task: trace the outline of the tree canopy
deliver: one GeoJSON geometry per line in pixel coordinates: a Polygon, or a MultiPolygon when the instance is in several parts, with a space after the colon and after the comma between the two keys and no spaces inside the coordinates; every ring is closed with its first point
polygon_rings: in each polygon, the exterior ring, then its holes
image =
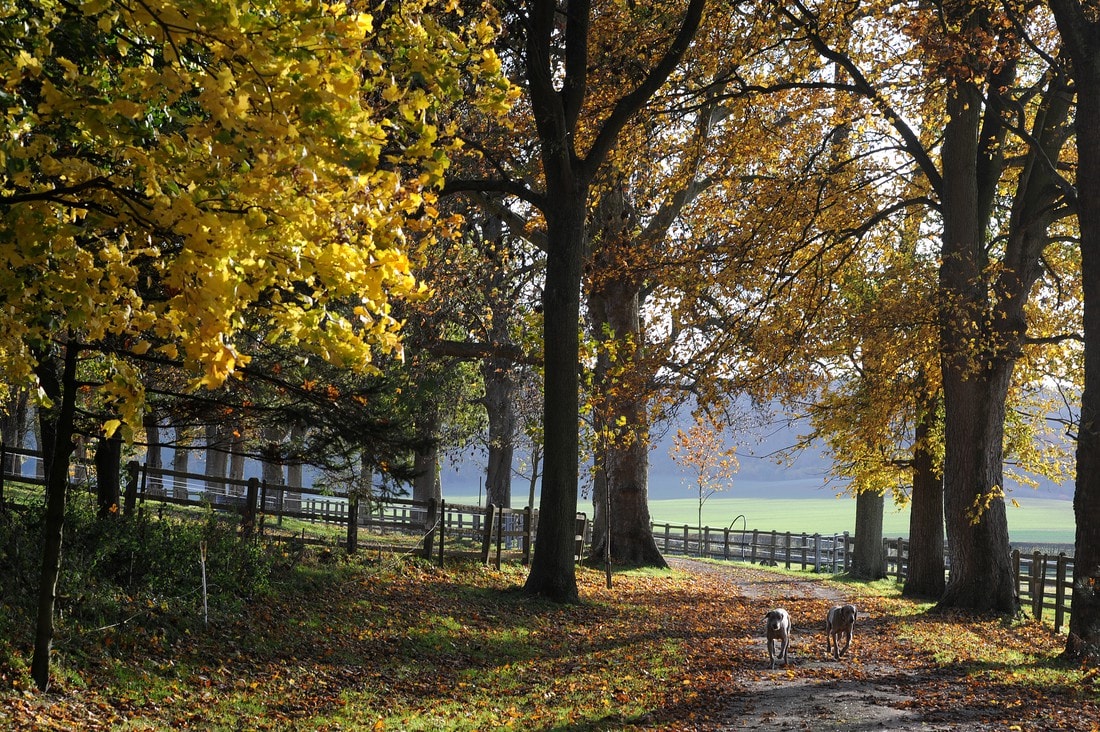
{"type": "Polygon", "coordinates": [[[404,247],[409,217],[431,218],[433,193],[445,170],[448,133],[435,119],[443,103],[475,92],[481,82],[497,91],[483,98],[485,111],[504,100],[499,64],[487,44],[494,34],[490,13],[449,29],[429,2],[402,2],[374,14],[353,5],[304,2],[17,2],[0,20],[0,74],[5,112],[0,161],[6,173],[0,188],[0,351],[9,380],[29,380],[39,346],[61,333],[109,352],[115,374],[105,385],[122,407],[124,423],[137,424],[141,385],[121,355],[179,360],[194,374],[194,386],[216,387],[249,360],[244,332],[259,330],[263,339],[296,345],[341,366],[367,369],[374,351],[399,351],[399,322],[390,314],[390,300],[424,293],[411,275],[404,247]]]}

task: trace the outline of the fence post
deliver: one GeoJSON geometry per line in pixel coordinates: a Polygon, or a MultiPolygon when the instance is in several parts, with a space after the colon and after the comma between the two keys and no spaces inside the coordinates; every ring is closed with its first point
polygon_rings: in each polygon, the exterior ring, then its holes
{"type": "Polygon", "coordinates": [[[665,553],[669,553],[670,539],[670,533],[671,527],[669,523],[664,523],[664,547],[663,549],[665,553]]]}
{"type": "Polygon", "coordinates": [[[1020,553],[1018,549],[1012,549],[1011,554],[1012,571],[1016,584],[1015,589],[1018,598],[1020,595],[1020,553]]]}
{"type": "Polygon", "coordinates": [[[785,569],[789,570],[791,567],[791,532],[787,531],[785,534],[785,569]]]}
{"type": "Polygon", "coordinates": [[[530,558],[532,543],[532,534],[533,528],[532,513],[532,509],[529,505],[524,508],[523,519],[523,534],[522,557],[521,562],[525,566],[530,565],[530,558]]]}
{"type": "Polygon", "coordinates": [[[709,539],[710,527],[706,526],[701,528],[699,555],[701,558],[705,558],[709,556],[709,539]]]}
{"type": "Polygon", "coordinates": [[[1065,620],[1065,594],[1066,570],[1068,565],[1066,552],[1060,552],[1057,558],[1056,569],[1055,606],[1055,618],[1054,625],[1055,633],[1061,632],[1062,626],[1065,620]]]}
{"type": "Polygon", "coordinates": [[[247,486],[246,500],[242,515],[242,532],[245,538],[251,537],[255,526],[257,507],[257,503],[259,488],[259,482],[257,478],[253,477],[248,479],[247,486]]]}
{"type": "Polygon", "coordinates": [[[499,571],[501,568],[501,561],[504,527],[504,507],[502,503],[501,505],[497,506],[496,533],[496,545],[495,568],[499,571]]]}
{"type": "MultiPolygon", "coordinates": [[[[349,555],[357,552],[357,544],[359,505],[359,494],[357,488],[351,488],[348,493],[348,516],[346,538],[346,550],[349,555]]],[[[264,484],[266,487],[266,480],[264,484]]]]}
{"type": "Polygon", "coordinates": [[[729,547],[730,539],[730,530],[728,526],[724,531],[723,542],[723,557],[727,562],[730,558],[730,545],[729,547]]]}
{"type": "Polygon", "coordinates": [[[770,566],[774,566],[777,565],[776,557],[776,553],[777,531],[773,529],[771,532],[769,552],[769,558],[770,566]]]}
{"type": "Polygon", "coordinates": [[[486,512],[484,526],[484,530],[482,536],[482,562],[486,567],[489,563],[493,530],[496,517],[496,512],[494,504],[490,503],[486,505],[486,512]]]}
{"type": "MultiPolygon", "coordinates": [[[[1027,574],[1027,580],[1028,592],[1033,618],[1035,615],[1036,594],[1037,578],[1037,563],[1033,554],[1029,560],[1029,564],[1027,574]]],[[[1021,561],[1023,561],[1023,555],[1021,555],[1021,561]]]]}
{"type": "Polygon", "coordinates": [[[428,528],[424,538],[423,554],[422,555],[424,559],[430,561],[433,556],[433,546],[439,514],[437,500],[433,498],[428,501],[428,509],[425,524],[428,528]]]}
{"type": "Polygon", "coordinates": [[[804,532],[800,535],[801,555],[801,570],[805,572],[807,565],[807,552],[809,536],[804,532]]]}
{"type": "Polygon", "coordinates": [[[897,558],[896,581],[901,582],[905,577],[907,573],[903,571],[903,551],[904,539],[898,536],[896,548],[897,558]]]}
{"type": "Polygon", "coordinates": [[[440,499],[439,504],[439,519],[438,523],[439,529],[438,539],[439,549],[438,555],[439,565],[441,568],[444,566],[445,550],[446,517],[447,519],[445,500],[440,499]]]}
{"type": "Polygon", "coordinates": [[[815,573],[819,573],[821,570],[821,536],[818,532],[813,535],[814,543],[814,569],[815,573]]]}
{"type": "Polygon", "coordinates": [[[127,517],[131,516],[136,504],[140,466],[137,460],[130,460],[127,465],[127,471],[128,475],[125,490],[124,488],[123,515],[127,517]]]}
{"type": "Polygon", "coordinates": [[[1032,608],[1034,619],[1041,621],[1043,612],[1043,599],[1046,581],[1045,574],[1045,558],[1038,550],[1034,550],[1032,557],[1032,562],[1031,575],[1033,579],[1032,590],[1032,608]]]}
{"type": "Polygon", "coordinates": [[[758,530],[753,528],[750,549],[750,563],[755,564],[757,563],[758,530]]]}
{"type": "Polygon", "coordinates": [[[843,532],[844,540],[843,570],[846,574],[850,569],[850,557],[851,537],[848,531],[843,532]]]}

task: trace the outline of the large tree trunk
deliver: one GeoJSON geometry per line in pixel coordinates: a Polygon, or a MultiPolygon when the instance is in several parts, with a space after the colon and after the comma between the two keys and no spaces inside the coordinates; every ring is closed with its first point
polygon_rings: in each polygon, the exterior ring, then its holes
{"type": "Polygon", "coordinates": [[[981,354],[973,352],[973,343],[987,348],[989,333],[981,329],[987,315],[988,296],[983,271],[986,221],[979,195],[977,163],[979,154],[978,137],[983,99],[979,90],[969,81],[957,80],[950,94],[944,144],[943,209],[944,221],[940,275],[941,307],[941,341],[945,407],[945,459],[944,472],[945,512],[951,575],[940,606],[1014,612],[1017,606],[1002,485],[1002,450],[1004,413],[1011,363],[998,365],[996,372],[980,363],[981,354]]]}
{"type": "MultiPolygon", "coordinates": [[[[13,448],[20,449],[24,448],[27,431],[28,403],[28,393],[26,389],[17,389],[9,398],[7,403],[0,412],[0,442],[7,448],[13,448]]],[[[19,473],[20,459],[17,455],[5,454],[5,462],[0,468],[11,475],[19,473]]]]}
{"type": "Polygon", "coordinates": [[[1059,30],[1072,59],[1072,71],[1077,93],[1076,125],[1078,214],[1082,263],[1084,334],[1084,382],[1076,456],[1077,465],[1074,504],[1076,523],[1074,579],[1069,634],[1065,651],[1066,658],[1095,665],[1100,663],[1100,21],[1087,5],[1067,0],[1051,0],[1059,30]]]}
{"type": "Polygon", "coordinates": [[[146,455],[145,464],[148,469],[146,491],[155,495],[163,495],[163,479],[159,472],[163,467],[163,453],[156,413],[151,410],[143,416],[143,421],[146,438],[146,455]]]}
{"type": "Polygon", "coordinates": [[[244,428],[239,426],[229,435],[229,462],[228,475],[229,479],[235,482],[229,486],[227,493],[240,497],[245,495],[246,491],[245,486],[240,483],[244,481],[246,464],[244,428]]]}
{"type": "Polygon", "coordinates": [[[558,198],[557,211],[547,216],[550,251],[543,297],[544,315],[544,466],[537,535],[525,591],[561,602],[573,602],[579,598],[574,562],[578,480],[579,444],[578,422],[579,414],[579,344],[580,288],[585,237],[585,214],[587,187],[574,188],[563,181],[554,188],[558,198]]]}
{"type": "Polygon", "coordinates": [[[77,384],[76,379],[76,367],[79,348],[74,341],[66,345],[62,368],[59,375],[51,358],[42,360],[36,370],[41,388],[54,404],[53,409],[40,413],[41,429],[44,441],[41,445],[46,465],[46,511],[43,531],[44,541],[39,591],[34,650],[32,660],[32,676],[38,688],[44,692],[49,686],[49,673],[58,580],[60,575],[69,462],[72,452],[77,384]]]}
{"type": "Polygon", "coordinates": [[[856,495],[855,545],[850,572],[853,579],[874,580],[886,577],[886,556],[883,544],[883,514],[885,507],[885,494],[872,490],[865,490],[856,495]]]}
{"type": "Polygon", "coordinates": [[[648,480],[649,424],[646,399],[650,382],[648,368],[644,360],[643,338],[640,309],[641,283],[629,274],[631,268],[622,260],[630,256],[629,248],[638,223],[625,199],[621,186],[610,186],[603,191],[598,213],[599,241],[588,285],[588,307],[592,337],[599,343],[594,381],[598,439],[595,458],[597,467],[594,494],[593,540],[588,561],[597,564],[609,558],[615,563],[637,566],[668,567],[653,538],[648,501],[648,480]]]}
{"type": "Polygon", "coordinates": [[[227,474],[229,452],[229,441],[224,427],[218,424],[210,424],[205,427],[206,436],[205,463],[206,489],[208,496],[219,495],[223,496],[227,494],[225,478],[227,474]]]}
{"type": "Polygon", "coordinates": [[[483,368],[489,429],[488,459],[486,474],[486,490],[487,502],[499,506],[511,508],[511,482],[514,453],[514,442],[517,426],[517,417],[514,400],[516,395],[509,365],[490,358],[485,362],[483,368]]]}
{"type": "MultiPolygon", "coordinates": [[[[1052,77],[1042,96],[1032,131],[1033,144],[1022,164],[1012,203],[1001,267],[989,283],[986,237],[1000,173],[997,158],[1002,154],[995,135],[979,130],[980,91],[969,81],[957,80],[949,97],[944,147],[943,205],[944,227],[940,276],[942,366],[945,404],[944,503],[951,567],[941,606],[1014,612],[1018,606],[1012,569],[1003,488],[1003,442],[1006,404],[1016,359],[1020,356],[1027,329],[1026,306],[1030,292],[1042,272],[1041,255],[1048,242],[1048,229],[1059,215],[1060,189],[1050,161],[1060,159],[1072,97],[1059,77],[1052,77]]],[[[991,99],[986,102],[986,127],[1003,127],[997,94],[1015,76],[1009,63],[993,73],[991,99]]]]}
{"type": "MultiPolygon", "coordinates": [[[[175,435],[175,441],[173,447],[173,453],[172,468],[173,472],[188,473],[190,452],[189,446],[194,442],[191,431],[187,428],[178,425],[174,427],[175,435]]],[[[171,481],[172,489],[171,494],[173,498],[184,500],[190,499],[187,479],[179,476],[174,476],[171,481]]]]}
{"type": "Polygon", "coordinates": [[[121,450],[122,444],[120,432],[117,430],[109,437],[101,435],[97,442],[94,459],[96,470],[97,497],[98,515],[102,518],[119,514],[121,507],[120,496],[121,474],[121,450]]]}
{"type": "Polygon", "coordinates": [[[592,5],[585,0],[570,3],[569,12],[563,14],[554,0],[538,0],[527,5],[525,56],[529,98],[538,134],[545,193],[540,202],[546,223],[547,262],[543,296],[544,336],[544,401],[545,463],[537,539],[525,590],[560,602],[575,601],[578,597],[574,556],[575,519],[577,503],[579,448],[579,341],[580,291],[587,244],[586,227],[587,200],[594,174],[607,158],[626,125],[669,77],[687,51],[701,21],[706,0],[689,0],[681,26],[663,54],[659,54],[644,82],[620,97],[595,134],[587,155],[578,155],[578,123],[586,97],[592,5]],[[561,56],[556,53],[558,38],[565,41],[561,56]]]}
{"type": "MultiPolygon", "coordinates": [[[[436,414],[425,414],[421,416],[422,421],[418,428],[418,433],[421,443],[415,450],[413,467],[414,473],[412,499],[418,501],[439,501],[443,497],[439,475],[438,427],[436,414]]],[[[426,530],[432,528],[429,523],[430,515],[427,511],[423,515],[426,530]]]]}
{"type": "MultiPolygon", "coordinates": [[[[267,494],[273,498],[282,495],[282,491],[287,483],[284,476],[282,443],[287,436],[287,430],[277,427],[264,427],[261,432],[263,441],[261,474],[262,480],[269,490],[267,494]]],[[[261,510],[266,511],[268,507],[264,506],[261,510]]],[[[285,504],[285,499],[281,502],[285,504]]]]}
{"type": "MultiPolygon", "coordinates": [[[[295,491],[284,494],[283,506],[286,511],[299,511],[301,506],[301,494],[298,490],[304,486],[304,464],[298,460],[294,460],[287,465],[287,486],[295,489],[295,491]]],[[[306,432],[305,428],[298,425],[293,425],[290,430],[290,438],[295,446],[300,446],[306,432]]]]}
{"type": "MultiPolygon", "coordinates": [[[[481,370],[485,391],[485,405],[488,421],[488,458],[486,472],[486,487],[487,503],[511,508],[511,482],[517,424],[515,365],[507,359],[490,357],[482,361],[481,370]]],[[[486,283],[489,292],[505,292],[510,269],[508,265],[510,254],[503,230],[503,221],[491,213],[483,221],[483,234],[486,245],[486,256],[495,264],[486,283]]],[[[513,303],[506,298],[488,298],[497,303],[493,309],[489,340],[493,344],[509,344],[512,340],[510,333],[513,319],[513,303]]]]}
{"type": "Polygon", "coordinates": [[[261,474],[263,481],[272,486],[283,486],[287,484],[284,476],[283,457],[283,443],[287,436],[286,430],[276,427],[264,427],[261,432],[263,441],[261,474]]]}
{"type": "Polygon", "coordinates": [[[945,588],[943,485],[942,476],[931,451],[930,437],[937,420],[937,400],[933,399],[920,407],[921,411],[918,417],[913,450],[912,485],[909,544],[908,571],[903,591],[904,596],[940,599],[945,588]]]}

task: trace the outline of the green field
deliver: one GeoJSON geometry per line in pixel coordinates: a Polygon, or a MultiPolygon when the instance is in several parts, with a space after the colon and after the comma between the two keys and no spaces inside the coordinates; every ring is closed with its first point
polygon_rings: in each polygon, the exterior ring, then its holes
{"type": "MultiPolygon", "coordinates": [[[[855,500],[850,498],[759,499],[749,498],[716,498],[706,501],[703,507],[703,524],[718,528],[729,527],[737,516],[744,515],[747,528],[752,529],[815,533],[829,533],[854,532],[855,500]]],[[[1074,515],[1071,501],[1025,497],[1017,499],[1020,508],[1009,505],[1008,516],[1011,541],[1018,543],[1072,543],[1074,539],[1074,515]]],[[[697,525],[698,505],[694,499],[653,500],[649,506],[654,522],[697,525]]],[[[884,515],[883,530],[886,537],[909,537],[909,510],[888,505],[884,515]]],[[[735,529],[742,526],[742,519],[737,519],[735,529]]]]}
{"type": "MultiPolygon", "coordinates": [[[[714,497],[705,502],[703,508],[703,525],[718,529],[729,527],[736,521],[736,529],[746,526],[750,530],[830,534],[847,532],[854,533],[855,500],[849,497],[835,498],[748,498],[714,497]]],[[[1011,542],[1018,544],[1073,544],[1075,531],[1072,501],[1030,497],[1025,495],[1015,498],[1021,507],[1007,506],[1011,542]]],[[[654,522],[696,526],[698,522],[698,503],[694,498],[650,500],[650,512],[654,522]]],[[[884,517],[884,537],[907,537],[909,533],[909,510],[888,505],[884,517]]],[[[592,516],[591,502],[581,501],[578,508],[592,516]]],[[[457,502],[476,502],[476,498],[450,498],[457,502]]]]}

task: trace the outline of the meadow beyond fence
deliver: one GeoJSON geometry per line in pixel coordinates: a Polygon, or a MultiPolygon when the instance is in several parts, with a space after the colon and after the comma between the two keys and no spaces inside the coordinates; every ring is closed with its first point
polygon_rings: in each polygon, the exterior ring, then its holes
{"type": "MultiPolygon", "coordinates": [[[[147,467],[136,462],[129,463],[120,508],[125,516],[154,504],[158,511],[204,509],[239,517],[242,534],[265,536],[273,539],[344,545],[349,552],[363,549],[415,553],[442,563],[446,555],[478,555],[484,563],[500,564],[505,558],[528,563],[537,533],[538,511],[529,506],[521,509],[362,495],[352,492],[319,493],[302,486],[270,485],[258,479],[238,480],[147,467]]],[[[848,572],[857,537],[845,532],[831,534],[784,532],[774,530],[721,528],[654,522],[650,526],[658,548],[665,554],[829,573],[848,572]]],[[[1039,620],[1049,613],[1057,631],[1064,629],[1069,615],[1074,563],[1071,556],[1013,549],[1013,564],[1021,606],[1039,620]]],[[[33,466],[41,458],[36,452],[0,448],[0,503],[19,502],[10,486],[22,486],[22,495],[30,495],[26,487],[43,485],[33,466]]],[[[907,575],[909,542],[901,537],[883,539],[888,575],[902,583],[907,575]]],[[[575,557],[580,561],[591,538],[591,526],[586,513],[577,513],[575,557]]],[[[74,465],[74,483],[86,482],[91,466],[74,465]]]]}

